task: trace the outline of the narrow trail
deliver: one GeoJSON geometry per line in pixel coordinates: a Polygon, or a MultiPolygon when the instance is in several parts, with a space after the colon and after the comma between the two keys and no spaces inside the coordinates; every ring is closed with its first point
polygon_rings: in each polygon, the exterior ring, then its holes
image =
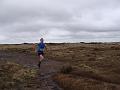
{"type": "Polygon", "coordinates": [[[56,73],[57,73],[58,70],[60,66],[60,63],[55,61],[52,61],[47,60],[43,61],[40,69],[39,72],[41,79],[40,77],[42,84],[41,82],[42,90],[62,90],[52,79],[51,77],[56,73]]]}
{"type": "Polygon", "coordinates": [[[8,61],[12,61],[14,62],[22,65],[29,68],[33,68],[37,70],[38,72],[37,76],[35,76],[37,77],[33,79],[32,82],[29,82],[29,89],[28,87],[25,89],[23,88],[19,90],[63,90],[53,81],[52,77],[54,74],[58,72],[61,67],[63,63],[51,60],[46,59],[42,61],[40,70],[37,65],[38,64],[38,60],[39,60],[37,56],[23,53],[14,52],[10,53],[12,52],[8,52],[0,51],[1,55],[0,53],[0,58],[1,60],[4,59],[8,61]]]}
{"type": "MultiPolygon", "coordinates": [[[[41,63],[41,67],[39,70],[38,67],[35,65],[32,66],[32,67],[37,69],[38,70],[38,74],[36,78],[34,79],[33,80],[30,84],[35,88],[33,89],[40,90],[63,90],[52,80],[52,76],[56,73],[57,73],[60,67],[61,67],[61,63],[59,62],[54,61],[50,60],[45,60],[41,63]]],[[[29,67],[31,67],[30,65],[29,67]]]]}

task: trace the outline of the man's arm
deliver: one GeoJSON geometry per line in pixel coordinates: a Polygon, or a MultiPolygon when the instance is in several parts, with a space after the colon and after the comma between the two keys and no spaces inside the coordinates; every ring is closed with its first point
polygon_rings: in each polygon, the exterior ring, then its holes
{"type": "Polygon", "coordinates": [[[45,49],[47,52],[47,45],[45,43],[45,49]]]}

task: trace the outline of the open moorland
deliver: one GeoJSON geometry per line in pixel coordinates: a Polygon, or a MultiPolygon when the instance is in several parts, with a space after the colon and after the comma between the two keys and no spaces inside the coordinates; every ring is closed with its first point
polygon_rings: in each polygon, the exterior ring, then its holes
{"type": "Polygon", "coordinates": [[[53,43],[48,43],[50,44],[45,44],[47,45],[47,49],[45,51],[45,59],[42,64],[40,71],[37,67],[38,58],[35,52],[35,45],[31,44],[9,45],[0,45],[0,78],[1,76],[0,83],[1,83],[0,88],[3,90],[7,90],[11,89],[14,90],[18,90],[18,88],[21,90],[63,90],[61,89],[68,90],[120,90],[120,43],[68,43],[63,43],[59,44],[53,43]]]}

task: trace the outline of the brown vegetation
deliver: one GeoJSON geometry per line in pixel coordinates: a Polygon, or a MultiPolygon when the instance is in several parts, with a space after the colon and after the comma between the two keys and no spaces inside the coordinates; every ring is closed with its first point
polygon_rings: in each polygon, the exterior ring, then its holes
{"type": "MultiPolygon", "coordinates": [[[[66,90],[120,90],[120,47],[119,43],[115,44],[109,43],[110,44],[104,43],[93,43],[87,44],[83,43],[75,44],[55,44],[49,43],[51,44],[47,44],[47,49],[45,52],[45,57],[52,60],[60,61],[64,63],[69,63],[70,65],[62,67],[60,73],[54,76],[54,80],[62,87],[66,90]]],[[[24,44],[26,45],[19,45],[19,48],[15,48],[17,47],[10,45],[12,46],[4,46],[3,50],[11,51],[12,50],[19,52],[26,52],[32,54],[30,55],[34,54],[33,46],[32,45],[28,45],[24,44]]]]}
{"type": "Polygon", "coordinates": [[[14,90],[18,90],[20,88],[21,89],[26,86],[26,88],[30,80],[36,76],[36,70],[32,69],[29,69],[22,66],[18,64],[9,62],[5,62],[1,64],[0,67],[0,89],[5,90],[12,90],[10,89],[14,90]]]}
{"type": "Polygon", "coordinates": [[[75,44],[71,45],[69,44],[63,45],[51,46],[53,48],[50,48],[51,54],[47,54],[47,58],[48,56],[51,60],[52,59],[64,62],[69,63],[74,67],[73,71],[69,74],[68,75],[64,74],[61,75],[61,74],[56,75],[56,76],[55,80],[66,90],[119,90],[120,88],[119,86],[120,82],[120,72],[119,74],[120,68],[120,48],[119,44],[114,44],[110,43],[112,44],[75,44]],[[72,77],[69,76],[73,75],[72,76],[72,77]],[[78,82],[77,84],[75,83],[78,82]],[[94,84],[93,82],[94,80],[94,84]],[[98,83],[99,81],[99,85],[98,83]]]}

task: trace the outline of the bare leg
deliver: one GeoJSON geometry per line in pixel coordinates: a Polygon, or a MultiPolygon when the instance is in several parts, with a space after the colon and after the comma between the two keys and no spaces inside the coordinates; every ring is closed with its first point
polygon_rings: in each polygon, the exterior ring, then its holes
{"type": "Polygon", "coordinates": [[[43,55],[40,55],[39,58],[40,58],[40,62],[44,59],[43,55]]]}
{"type": "Polygon", "coordinates": [[[44,59],[43,55],[40,55],[39,58],[39,62],[38,67],[40,68],[41,61],[44,59]]]}

